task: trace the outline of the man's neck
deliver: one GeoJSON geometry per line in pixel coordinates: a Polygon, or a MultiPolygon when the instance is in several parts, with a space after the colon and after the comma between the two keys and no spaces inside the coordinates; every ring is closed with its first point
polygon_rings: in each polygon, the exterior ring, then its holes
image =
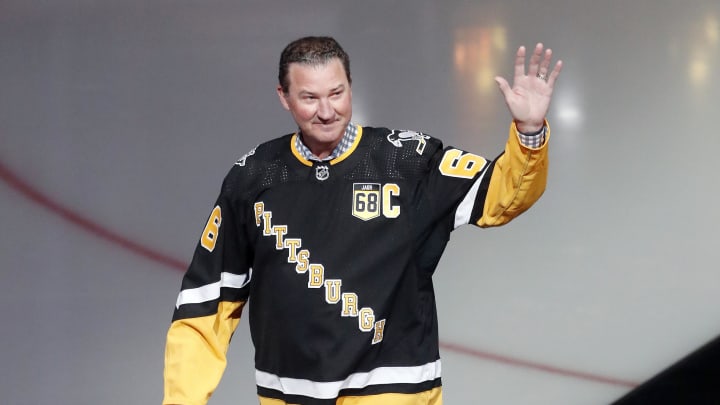
{"type": "Polygon", "coordinates": [[[303,143],[310,151],[313,155],[320,159],[324,159],[331,155],[337,146],[345,135],[345,130],[343,130],[342,136],[338,138],[338,140],[332,143],[323,143],[307,142],[310,140],[300,135],[303,143]]]}
{"type": "Polygon", "coordinates": [[[297,138],[298,147],[304,157],[310,160],[330,160],[344,153],[349,147],[354,140],[357,134],[357,128],[354,123],[350,122],[345,128],[341,137],[333,143],[319,143],[307,138],[300,132],[297,138]]]}

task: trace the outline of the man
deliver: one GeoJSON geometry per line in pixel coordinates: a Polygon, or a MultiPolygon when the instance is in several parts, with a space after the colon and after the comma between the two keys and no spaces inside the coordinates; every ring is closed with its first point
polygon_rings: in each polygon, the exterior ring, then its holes
{"type": "Polygon", "coordinates": [[[277,93],[284,108],[292,114],[299,131],[259,145],[237,161],[226,177],[183,282],[167,338],[164,404],[204,405],[219,382],[226,363],[225,354],[245,303],[250,299],[249,320],[255,351],[256,382],[260,404],[345,404],[440,405],[442,400],[437,318],[432,276],[452,230],[466,223],[486,228],[506,223],[529,208],[545,190],[549,131],[545,118],[561,62],[549,71],[552,53],[537,44],[525,75],[525,48],[517,50],[513,88],[503,78],[496,78],[513,118],[505,152],[494,161],[452,147],[443,148],[441,141],[421,133],[360,126],[351,122],[352,96],[349,58],[337,42],[329,37],[306,37],[290,43],[281,55],[277,93]]]}

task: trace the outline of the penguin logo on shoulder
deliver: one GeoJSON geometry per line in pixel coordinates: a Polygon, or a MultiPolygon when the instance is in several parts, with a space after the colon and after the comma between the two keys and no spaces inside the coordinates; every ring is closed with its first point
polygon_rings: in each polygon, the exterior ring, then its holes
{"type": "Polygon", "coordinates": [[[426,143],[426,139],[429,139],[430,137],[421,133],[413,131],[405,130],[392,130],[390,134],[387,136],[387,140],[396,147],[402,147],[403,142],[407,142],[416,141],[418,142],[417,146],[415,150],[419,155],[423,154],[426,143]]]}
{"type": "Polygon", "coordinates": [[[258,146],[255,146],[247,153],[235,162],[235,165],[243,167],[246,165],[247,158],[254,155],[256,151],[257,147],[258,146]]]}

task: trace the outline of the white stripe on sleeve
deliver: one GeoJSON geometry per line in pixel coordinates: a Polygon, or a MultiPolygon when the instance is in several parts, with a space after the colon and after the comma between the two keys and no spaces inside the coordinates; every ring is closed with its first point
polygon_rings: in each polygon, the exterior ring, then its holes
{"type": "Polygon", "coordinates": [[[225,272],[221,273],[221,280],[217,282],[211,283],[197,288],[182,290],[179,294],[176,303],[176,309],[182,305],[187,304],[200,303],[214,300],[220,297],[220,289],[224,287],[231,288],[242,288],[249,283],[252,275],[252,268],[248,273],[240,274],[236,274],[225,272]]]}
{"type": "Polygon", "coordinates": [[[486,168],[483,173],[478,177],[464,198],[458,206],[455,214],[454,229],[457,229],[458,227],[469,223],[470,219],[477,195],[481,182],[487,172],[486,168]]]}

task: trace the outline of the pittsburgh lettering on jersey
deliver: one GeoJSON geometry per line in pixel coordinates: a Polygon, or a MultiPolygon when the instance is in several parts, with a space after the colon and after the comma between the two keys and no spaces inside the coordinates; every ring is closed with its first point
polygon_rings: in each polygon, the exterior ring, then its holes
{"type": "MultiPolygon", "coordinates": [[[[371,343],[376,344],[383,340],[386,319],[377,320],[374,310],[369,307],[359,307],[359,296],[355,293],[342,291],[342,279],[325,279],[325,265],[310,262],[311,252],[307,249],[302,249],[302,239],[286,237],[289,231],[287,225],[273,225],[272,221],[273,217],[271,211],[266,211],[264,202],[255,202],[254,207],[255,225],[262,230],[262,236],[274,239],[274,243],[277,250],[288,250],[287,262],[295,265],[295,271],[299,274],[307,274],[308,279],[307,288],[312,289],[324,289],[325,301],[330,305],[341,303],[340,310],[340,317],[355,317],[358,321],[358,329],[363,332],[373,332],[371,343]]],[[[354,190],[363,193],[363,208],[376,212],[378,217],[381,210],[386,217],[393,218],[398,216],[400,207],[390,202],[390,196],[399,196],[399,187],[395,184],[387,184],[382,187],[376,183],[363,183],[354,185],[354,190]],[[381,198],[380,189],[388,195],[387,201],[384,205],[385,198],[381,198]]],[[[208,223],[215,224],[215,220],[208,223]]]]}
{"type": "Polygon", "coordinates": [[[390,183],[382,185],[379,183],[353,183],[352,211],[352,215],[364,221],[367,221],[378,217],[382,214],[385,218],[397,218],[400,214],[400,206],[393,202],[393,197],[400,196],[400,189],[398,185],[394,183],[390,183]]]}

